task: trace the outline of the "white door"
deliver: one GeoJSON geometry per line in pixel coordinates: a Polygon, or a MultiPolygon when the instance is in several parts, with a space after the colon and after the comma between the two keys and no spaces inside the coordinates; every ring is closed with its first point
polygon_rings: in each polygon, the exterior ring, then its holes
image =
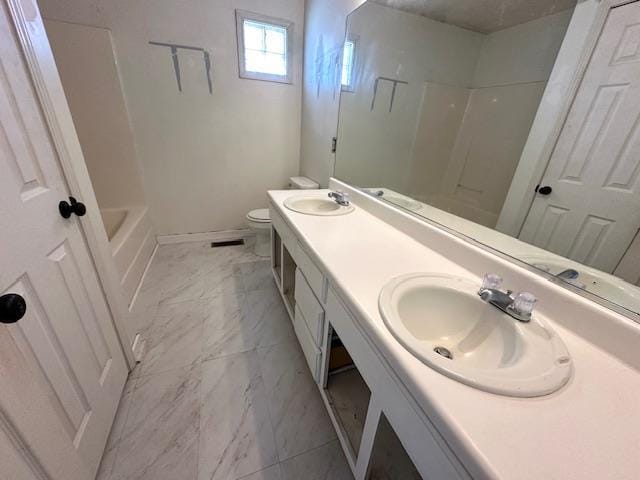
{"type": "Polygon", "coordinates": [[[614,275],[632,284],[640,287],[640,229],[631,243],[631,244],[614,271],[614,275]]]}
{"type": "Polygon", "coordinates": [[[541,184],[552,189],[549,195],[537,194],[520,235],[519,239],[607,272],[612,272],[632,241],[640,225],[640,193],[639,189],[640,157],[640,3],[632,3],[612,9],[586,71],[541,184]]]}
{"type": "MultiPolygon", "coordinates": [[[[64,220],[58,211],[58,202],[68,199],[69,193],[21,51],[6,3],[2,0],[0,4],[0,295],[19,294],[26,302],[26,313],[17,323],[0,323],[0,479],[47,479],[73,480],[94,478],[127,375],[125,360],[77,216],[64,220]]],[[[11,321],[11,314],[7,310],[6,296],[0,299],[0,321],[11,321]]]]}

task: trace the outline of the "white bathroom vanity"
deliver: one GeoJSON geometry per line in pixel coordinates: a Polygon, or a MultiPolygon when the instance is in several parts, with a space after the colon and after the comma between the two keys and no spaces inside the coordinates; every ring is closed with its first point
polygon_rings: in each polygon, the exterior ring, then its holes
{"type": "MultiPolygon", "coordinates": [[[[640,325],[519,266],[334,179],[329,188],[350,194],[352,211],[335,215],[304,213],[284,207],[287,199],[302,192],[269,191],[272,225],[272,265],[275,278],[311,372],[319,388],[355,478],[448,479],[458,478],[547,479],[595,478],[636,479],[640,468],[640,417],[636,412],[640,395],[639,358],[636,347],[640,338],[640,325]],[[487,271],[503,276],[505,288],[531,292],[538,298],[531,323],[540,320],[539,341],[552,339],[567,350],[552,362],[565,376],[547,391],[497,393],[438,367],[436,359],[431,366],[389,329],[381,314],[381,291],[395,278],[416,273],[463,279],[465,283],[479,287],[487,271]]],[[[512,338],[523,325],[478,299],[478,308],[498,312],[499,322],[514,322],[514,328],[469,335],[477,343],[457,350],[453,359],[441,358],[442,362],[466,361],[471,377],[475,368],[508,382],[519,382],[532,372],[513,367],[524,359],[531,343],[516,344],[512,338]],[[510,353],[499,352],[502,358],[491,359],[490,354],[511,344],[510,353]]],[[[454,326],[459,319],[445,312],[438,318],[440,331],[431,336],[446,343],[448,321],[454,326]]],[[[330,189],[311,193],[324,203],[330,189]]],[[[425,302],[424,324],[435,321],[425,302]]],[[[528,358],[534,367],[546,358],[528,358]]]]}

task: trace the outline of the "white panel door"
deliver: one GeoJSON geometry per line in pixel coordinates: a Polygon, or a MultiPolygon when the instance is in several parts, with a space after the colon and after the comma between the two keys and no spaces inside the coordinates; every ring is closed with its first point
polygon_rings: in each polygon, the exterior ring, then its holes
{"type": "Polygon", "coordinates": [[[125,360],[77,216],[64,220],[58,212],[58,202],[68,199],[69,193],[18,42],[7,4],[2,0],[0,6],[0,294],[20,294],[27,303],[26,315],[16,323],[0,324],[0,479],[46,478],[71,480],[92,478],[97,469],[127,375],[125,360]]]}
{"type": "Polygon", "coordinates": [[[640,194],[638,180],[640,169],[640,3],[636,2],[612,9],[591,59],[541,184],[553,188],[549,195],[537,194],[519,237],[527,242],[607,272],[613,271],[633,239],[640,225],[640,194]]]}

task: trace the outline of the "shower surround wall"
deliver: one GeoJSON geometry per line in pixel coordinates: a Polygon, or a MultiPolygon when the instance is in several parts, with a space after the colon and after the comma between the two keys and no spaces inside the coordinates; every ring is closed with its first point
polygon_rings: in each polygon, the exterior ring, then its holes
{"type": "Polygon", "coordinates": [[[146,204],[134,142],[116,63],[110,32],[105,29],[54,21],[45,21],[45,25],[77,131],[100,209],[146,204]]]}
{"type": "MultiPolygon", "coordinates": [[[[446,105],[441,102],[429,102],[429,90],[436,94],[443,86],[426,82],[421,117],[416,134],[411,175],[407,180],[410,193],[418,199],[491,228],[495,226],[521,155],[525,143],[573,11],[567,10],[485,35],[472,79],[468,87],[456,89],[458,100],[446,105]],[[452,125],[449,134],[455,134],[455,142],[449,146],[440,144],[440,151],[433,153],[424,142],[424,138],[429,137],[433,127],[424,120],[443,118],[450,113],[450,105],[459,105],[458,111],[465,112],[457,125],[452,125]],[[424,185],[435,181],[431,178],[434,171],[443,174],[439,185],[424,185]],[[458,101],[467,95],[466,102],[458,101]],[[424,175],[417,174],[422,167],[424,175]],[[425,164],[431,166],[425,172],[425,164]]],[[[452,92],[447,92],[443,97],[449,99],[452,92]]]]}
{"type": "MultiPolygon", "coordinates": [[[[103,220],[113,260],[119,276],[120,287],[126,302],[130,303],[139,284],[156,244],[155,232],[149,218],[136,150],[125,102],[110,33],[107,29],[49,20],[45,24],[86,164],[103,220]]],[[[128,330],[128,338],[133,339],[141,327],[129,321],[124,324],[128,330]]]]}
{"type": "Polygon", "coordinates": [[[471,83],[482,44],[482,34],[369,2],[361,7],[349,20],[349,34],[357,36],[355,73],[356,79],[355,91],[341,96],[336,176],[361,186],[375,187],[382,186],[405,193],[411,168],[413,146],[425,79],[440,84],[465,87],[471,83]],[[392,82],[379,81],[373,108],[372,100],[376,79],[380,76],[397,79],[408,83],[397,85],[394,95],[392,82]],[[393,108],[390,107],[393,93],[393,108]]]}
{"type": "Polygon", "coordinates": [[[245,228],[245,215],[251,209],[266,206],[266,190],[286,186],[287,178],[299,172],[303,21],[304,17],[304,0],[197,0],[190,2],[176,2],[172,0],[39,0],[44,18],[108,28],[112,34],[139,158],[148,205],[158,234],[162,235],[217,231],[245,228]],[[236,8],[294,21],[293,84],[273,83],[239,78],[234,13],[236,8]],[[179,51],[183,92],[178,91],[169,48],[148,45],[149,40],[203,47],[211,54],[213,94],[209,94],[201,52],[179,51]]]}

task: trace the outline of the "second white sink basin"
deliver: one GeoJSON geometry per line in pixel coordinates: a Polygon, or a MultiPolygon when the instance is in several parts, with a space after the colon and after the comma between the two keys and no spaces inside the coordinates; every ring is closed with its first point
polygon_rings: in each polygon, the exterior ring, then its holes
{"type": "Polygon", "coordinates": [[[563,342],[535,311],[532,320],[527,323],[520,322],[480,299],[477,293],[480,285],[458,277],[417,273],[402,276],[392,280],[382,290],[379,299],[379,309],[385,323],[391,332],[402,345],[425,364],[446,375],[468,385],[493,393],[521,397],[534,397],[551,393],[565,384],[570,377],[572,369],[570,356],[563,342]]]}
{"type": "Polygon", "coordinates": [[[339,204],[331,198],[326,195],[314,194],[305,194],[301,195],[295,195],[287,198],[284,202],[284,206],[289,209],[296,212],[310,215],[325,216],[331,216],[348,214],[354,210],[354,205],[343,206],[339,204]]]}

